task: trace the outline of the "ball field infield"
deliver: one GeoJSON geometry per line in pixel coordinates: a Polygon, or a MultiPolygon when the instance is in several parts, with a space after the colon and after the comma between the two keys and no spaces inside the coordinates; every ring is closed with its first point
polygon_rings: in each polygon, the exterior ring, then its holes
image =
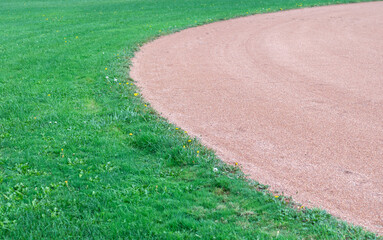
{"type": "Polygon", "coordinates": [[[137,83],[143,95],[162,116],[201,139],[204,144],[214,149],[225,162],[240,165],[245,174],[277,191],[281,192],[306,206],[322,208],[343,219],[379,232],[383,232],[383,144],[383,40],[383,1],[302,9],[263,14],[205,25],[160,38],[142,47],[139,53],[134,57],[130,75],[137,83]]]}
{"type": "Polygon", "coordinates": [[[375,233],[342,221],[318,209],[307,208],[291,201],[289,197],[274,193],[265,186],[247,178],[239,166],[224,163],[210,150],[186,132],[157,114],[148,102],[141,97],[141,92],[129,75],[131,60],[135,53],[145,42],[187,28],[230,18],[289,9],[352,2],[357,1],[285,0],[255,1],[233,0],[69,0],[65,1],[53,0],[1,0],[0,8],[0,239],[374,239],[379,238],[375,233]]]}

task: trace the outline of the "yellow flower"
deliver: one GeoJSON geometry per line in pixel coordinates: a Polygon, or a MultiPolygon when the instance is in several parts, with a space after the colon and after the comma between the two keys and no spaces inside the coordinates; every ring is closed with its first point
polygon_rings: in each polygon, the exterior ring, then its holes
{"type": "Polygon", "coordinates": [[[33,118],[36,119],[36,117],[33,118]]]}
{"type": "Polygon", "coordinates": [[[134,93],[134,96],[138,96],[138,93],[134,93]]]}
{"type": "Polygon", "coordinates": [[[148,105],[144,104],[145,107],[148,107],[146,106],[148,105]]]}
{"type": "Polygon", "coordinates": [[[236,161],[235,163],[236,167],[238,164],[236,161]]]}
{"type": "Polygon", "coordinates": [[[65,150],[63,149],[62,147],[61,151],[65,150]]]}
{"type": "Polygon", "coordinates": [[[190,138],[188,141],[189,142],[191,142],[190,138]]]}
{"type": "Polygon", "coordinates": [[[134,134],[130,133],[128,134],[131,136],[134,134]]]}
{"type": "Polygon", "coordinates": [[[118,84],[121,85],[121,83],[118,84]]]}
{"type": "Polygon", "coordinates": [[[185,145],[183,145],[183,148],[185,148],[185,145]]]}
{"type": "Polygon", "coordinates": [[[107,70],[107,68],[104,69],[107,70]]]}
{"type": "Polygon", "coordinates": [[[184,132],[187,133],[187,131],[184,132]]]}
{"type": "Polygon", "coordinates": [[[275,198],[279,198],[278,194],[277,196],[276,194],[275,198]]]}
{"type": "Polygon", "coordinates": [[[177,130],[180,128],[175,128],[177,130]]]}
{"type": "Polygon", "coordinates": [[[129,82],[125,83],[128,85],[129,85],[129,82]]]}
{"type": "Polygon", "coordinates": [[[196,152],[199,153],[199,151],[196,152]]]}
{"type": "Polygon", "coordinates": [[[76,36],[76,40],[77,39],[80,37],[76,36]]]}
{"type": "Polygon", "coordinates": [[[48,94],[48,97],[52,95],[50,94],[48,94]]]}

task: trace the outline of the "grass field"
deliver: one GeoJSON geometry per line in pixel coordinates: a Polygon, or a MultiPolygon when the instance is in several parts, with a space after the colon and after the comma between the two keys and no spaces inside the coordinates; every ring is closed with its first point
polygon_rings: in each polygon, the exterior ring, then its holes
{"type": "Polygon", "coordinates": [[[1,0],[0,5],[0,202],[0,239],[266,239],[270,238],[291,239],[376,239],[375,235],[339,221],[322,211],[291,204],[287,198],[268,193],[262,185],[246,180],[238,167],[225,165],[208,150],[181,130],[161,119],[141,98],[138,90],[128,76],[129,60],[141,44],[160,35],[209,22],[243,15],[318,5],[348,2],[352,1],[314,0],[136,0],[1,0]]]}

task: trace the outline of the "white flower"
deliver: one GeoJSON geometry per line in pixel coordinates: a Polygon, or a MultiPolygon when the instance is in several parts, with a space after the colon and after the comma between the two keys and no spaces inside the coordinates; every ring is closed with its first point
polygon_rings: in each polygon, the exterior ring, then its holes
{"type": "Polygon", "coordinates": [[[107,75],[106,77],[107,81],[109,78],[107,75]]]}
{"type": "Polygon", "coordinates": [[[217,168],[213,168],[213,172],[218,172],[218,169],[217,168]]]}
{"type": "Polygon", "coordinates": [[[117,78],[114,78],[114,81],[117,82],[117,78]]]}

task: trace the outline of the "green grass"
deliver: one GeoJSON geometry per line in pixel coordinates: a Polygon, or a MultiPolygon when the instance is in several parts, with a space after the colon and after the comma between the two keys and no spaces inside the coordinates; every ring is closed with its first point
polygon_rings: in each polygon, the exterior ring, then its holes
{"type": "Polygon", "coordinates": [[[288,0],[84,0],[1,0],[0,5],[0,216],[0,239],[266,239],[270,238],[291,239],[351,239],[375,239],[375,235],[339,221],[322,211],[295,207],[284,197],[275,198],[261,185],[246,179],[238,168],[224,164],[196,140],[189,141],[187,134],[160,118],[135,92],[139,92],[128,75],[129,60],[141,44],[160,35],[209,22],[239,16],[302,7],[349,2],[353,1],[288,0]]]}

